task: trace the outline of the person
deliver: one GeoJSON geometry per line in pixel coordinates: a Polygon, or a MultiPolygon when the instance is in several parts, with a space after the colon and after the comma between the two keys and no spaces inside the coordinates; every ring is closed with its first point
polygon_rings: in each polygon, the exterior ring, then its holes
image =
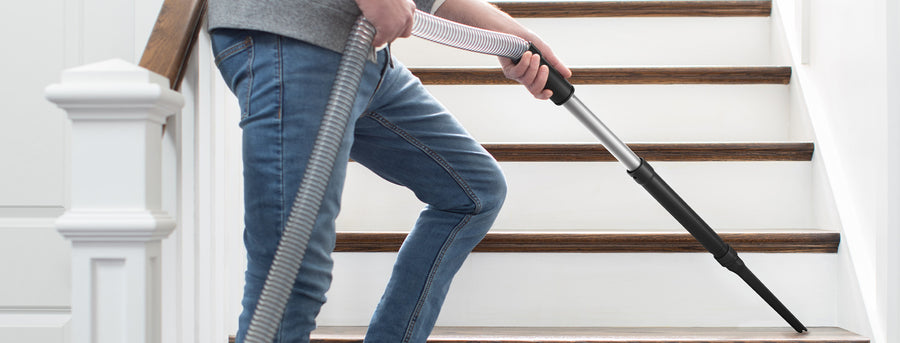
{"type": "MultiPolygon", "coordinates": [[[[276,342],[307,342],[331,281],[332,262],[331,255],[335,242],[335,223],[348,160],[354,160],[391,182],[407,187],[426,205],[399,252],[388,284],[372,318],[364,342],[377,343],[425,342],[434,325],[452,279],[467,256],[490,228],[506,196],[506,183],[498,164],[460,125],[446,109],[430,95],[408,69],[390,55],[389,42],[410,36],[415,8],[470,25],[517,35],[533,42],[544,54],[544,58],[567,78],[571,73],[538,36],[492,5],[481,0],[209,0],[208,5],[208,25],[217,68],[240,104],[241,116],[245,214],[244,242],[247,252],[247,265],[237,341],[242,343],[309,156],[335,75],[343,46],[360,12],[377,28],[373,46],[380,48],[366,65],[351,116],[301,268],[275,339],[276,342]]],[[[543,88],[549,70],[538,62],[540,57],[529,52],[517,64],[505,58],[499,59],[506,77],[519,81],[538,99],[547,99],[553,93],[543,88]]]]}

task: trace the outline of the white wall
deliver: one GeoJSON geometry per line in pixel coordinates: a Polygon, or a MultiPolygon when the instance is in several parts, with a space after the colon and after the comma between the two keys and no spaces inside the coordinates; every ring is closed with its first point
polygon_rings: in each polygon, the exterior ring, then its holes
{"type": "Polygon", "coordinates": [[[895,0],[846,1],[832,0],[777,0],[776,6],[784,22],[797,86],[803,90],[802,99],[808,112],[816,140],[818,165],[822,169],[835,196],[835,203],[843,233],[841,257],[845,264],[841,274],[846,276],[843,296],[863,301],[841,301],[841,325],[873,337],[876,342],[886,342],[887,328],[898,326],[887,322],[887,297],[897,292],[896,286],[889,288],[888,276],[896,277],[896,265],[888,269],[887,253],[891,248],[888,241],[889,197],[895,198],[893,167],[897,148],[889,142],[897,127],[889,125],[890,111],[896,112],[896,73],[888,74],[898,67],[896,47],[890,60],[886,42],[896,43],[897,13],[895,0]],[[886,15],[888,6],[895,11],[886,15]]]}
{"type": "Polygon", "coordinates": [[[0,282],[0,342],[65,342],[70,307],[70,245],[57,233],[53,222],[66,208],[67,142],[68,126],[64,113],[44,98],[44,87],[59,81],[60,72],[66,68],[116,57],[137,63],[161,4],[161,0],[34,0],[34,1],[0,1],[0,29],[6,33],[0,71],[3,76],[0,139],[0,259],[0,274],[5,282],[0,282]]]}
{"type": "Polygon", "coordinates": [[[895,176],[900,174],[900,95],[900,62],[900,28],[900,0],[888,0],[886,6],[887,35],[886,39],[887,51],[887,64],[888,124],[888,174],[894,176],[889,178],[888,189],[888,196],[889,214],[886,239],[887,251],[886,261],[881,268],[887,272],[885,283],[887,312],[885,322],[887,342],[900,342],[900,290],[900,260],[900,249],[895,248],[900,245],[900,211],[890,209],[900,208],[900,177],[895,176]]]}
{"type": "Polygon", "coordinates": [[[3,90],[3,105],[0,110],[5,125],[0,125],[0,156],[3,166],[0,170],[0,259],[0,273],[5,281],[0,284],[0,341],[62,342],[70,300],[69,290],[70,280],[68,243],[57,234],[52,219],[61,214],[65,201],[64,184],[65,128],[64,113],[43,98],[43,88],[57,80],[65,64],[64,8],[62,0],[26,2],[1,2],[0,10],[4,17],[0,24],[0,29],[8,33],[18,32],[30,34],[8,34],[6,45],[17,49],[5,49],[0,67],[5,78],[3,90]]]}

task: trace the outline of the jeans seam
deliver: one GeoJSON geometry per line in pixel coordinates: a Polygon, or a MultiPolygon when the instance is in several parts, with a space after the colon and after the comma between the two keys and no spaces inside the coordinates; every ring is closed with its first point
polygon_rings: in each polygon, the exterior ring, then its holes
{"type": "MultiPolygon", "coordinates": [[[[278,98],[277,123],[280,133],[278,136],[280,150],[279,152],[280,160],[279,180],[280,196],[282,201],[282,205],[279,209],[279,226],[283,228],[284,226],[285,207],[288,203],[286,197],[284,176],[285,166],[284,127],[282,118],[283,100],[283,86],[282,67],[283,63],[282,59],[281,48],[282,39],[279,35],[275,42],[275,74],[277,78],[276,82],[278,86],[278,98]]],[[[277,342],[283,342],[286,328],[285,321],[285,316],[282,316],[277,333],[278,338],[277,342]]]]}
{"type": "Polygon", "coordinates": [[[279,225],[283,227],[285,220],[285,207],[291,199],[286,199],[287,194],[285,187],[284,173],[286,169],[285,153],[286,149],[285,144],[285,127],[282,118],[283,102],[283,94],[284,90],[282,70],[283,66],[281,47],[282,40],[281,36],[277,36],[275,54],[276,72],[278,88],[278,99],[279,103],[277,123],[280,134],[278,136],[278,143],[280,160],[279,171],[279,180],[280,196],[282,200],[282,205],[280,208],[279,218],[281,218],[279,225]]]}
{"type": "Polygon", "coordinates": [[[402,342],[405,343],[409,342],[412,337],[414,327],[421,312],[424,306],[425,300],[430,292],[433,281],[438,268],[441,264],[444,256],[449,247],[455,240],[455,238],[460,230],[469,222],[473,215],[466,215],[451,231],[449,236],[445,241],[429,272],[429,274],[425,284],[419,296],[414,310],[409,320],[402,342]]]}
{"type": "Polygon", "coordinates": [[[381,68],[381,70],[379,73],[379,79],[372,93],[367,102],[366,109],[370,106],[375,99],[379,92],[383,86],[384,79],[387,72],[388,64],[391,58],[388,54],[387,59],[381,68]]]}
{"type": "MultiPolygon", "coordinates": [[[[292,199],[286,199],[287,193],[285,189],[286,152],[285,141],[285,126],[281,116],[283,106],[282,102],[283,86],[283,79],[281,73],[283,63],[280,49],[281,45],[281,38],[276,39],[276,74],[278,78],[278,89],[279,101],[278,116],[276,122],[279,134],[277,136],[278,144],[277,142],[279,160],[278,171],[278,183],[279,197],[283,206],[279,206],[278,213],[278,225],[283,231],[285,220],[285,210],[286,206],[293,206],[287,203],[292,199]]],[[[285,327],[284,322],[285,319],[283,315],[279,324],[278,335],[278,342],[282,341],[285,327]]]]}
{"type": "Polygon", "coordinates": [[[254,68],[253,68],[255,57],[255,47],[253,46],[252,37],[247,37],[250,41],[251,46],[248,51],[248,64],[247,66],[248,72],[247,89],[245,98],[246,108],[246,113],[241,114],[244,118],[250,115],[252,112],[251,108],[252,106],[251,102],[253,90],[254,74],[254,68]]]}
{"type": "Polygon", "coordinates": [[[451,165],[436,152],[401,128],[380,114],[373,112],[368,112],[363,115],[371,118],[383,126],[396,134],[412,145],[416,147],[430,157],[434,162],[439,164],[456,182],[463,190],[476,207],[471,214],[476,215],[480,213],[482,209],[482,205],[479,199],[467,182],[455,171],[451,165]]]}
{"type": "Polygon", "coordinates": [[[277,117],[279,121],[282,119],[283,101],[284,96],[283,73],[282,45],[282,39],[280,35],[276,41],[276,72],[278,87],[278,108],[277,117]]]}

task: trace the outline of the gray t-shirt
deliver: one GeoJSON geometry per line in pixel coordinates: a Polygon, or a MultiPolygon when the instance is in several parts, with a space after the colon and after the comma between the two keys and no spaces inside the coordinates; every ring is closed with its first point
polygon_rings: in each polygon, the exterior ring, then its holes
{"type": "MultiPolygon", "coordinates": [[[[269,32],[304,41],[338,52],[342,51],[346,40],[355,21],[361,13],[354,0],[208,0],[208,27],[210,31],[219,28],[245,29],[269,32]]],[[[414,0],[419,10],[433,13],[444,0],[414,0]]]]}

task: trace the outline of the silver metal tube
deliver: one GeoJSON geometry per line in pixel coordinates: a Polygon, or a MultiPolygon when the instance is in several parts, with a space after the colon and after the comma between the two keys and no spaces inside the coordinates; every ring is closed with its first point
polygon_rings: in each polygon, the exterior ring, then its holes
{"type": "Polygon", "coordinates": [[[640,166],[641,162],[640,158],[624,143],[595,115],[574,95],[567,102],[562,105],[568,110],[600,140],[604,147],[621,163],[626,167],[628,171],[632,171],[636,169],[640,166]]]}

